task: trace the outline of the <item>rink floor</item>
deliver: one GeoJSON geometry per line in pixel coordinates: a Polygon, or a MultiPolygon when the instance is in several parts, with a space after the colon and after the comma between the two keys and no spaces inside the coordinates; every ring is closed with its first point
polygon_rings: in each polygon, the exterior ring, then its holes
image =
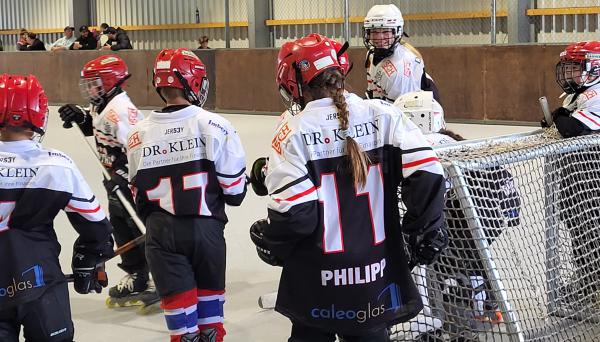
{"type": "MultiPolygon", "coordinates": [[[[264,264],[257,257],[248,233],[250,226],[255,220],[266,217],[266,201],[249,191],[245,201],[241,207],[226,209],[230,221],[226,227],[227,255],[227,280],[225,314],[226,342],[286,342],[291,325],[287,319],[271,310],[261,310],[256,303],[259,296],[277,290],[279,269],[264,264]]],[[[168,341],[168,334],[162,313],[146,316],[139,315],[135,309],[108,309],[105,304],[107,290],[100,294],[80,295],[71,290],[71,308],[76,331],[75,340],[89,342],[103,341],[136,342],[168,341]]],[[[74,159],[104,207],[106,207],[106,196],[101,181],[101,174],[92,154],[79,135],[73,130],[63,129],[55,107],[51,107],[48,131],[43,143],[47,147],[55,148],[65,152],[74,159]]],[[[252,115],[223,114],[235,126],[243,142],[249,166],[257,158],[268,153],[272,131],[277,117],[252,115]]],[[[449,124],[449,128],[469,139],[532,131],[537,127],[523,126],[449,124]]],[[[70,273],[70,264],[72,245],[77,235],[68,222],[65,215],[61,214],[54,223],[63,249],[61,263],[65,273],[70,273]]],[[[125,274],[117,266],[116,260],[106,264],[111,287],[125,274]]]]}

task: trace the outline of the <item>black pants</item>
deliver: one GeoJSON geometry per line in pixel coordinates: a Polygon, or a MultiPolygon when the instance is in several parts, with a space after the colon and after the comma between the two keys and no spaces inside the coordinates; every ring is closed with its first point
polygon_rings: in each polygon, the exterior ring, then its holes
{"type": "Polygon", "coordinates": [[[68,342],[73,341],[74,329],[71,317],[68,288],[66,282],[52,286],[41,297],[33,301],[5,310],[0,310],[0,341],[5,342],[18,342],[21,326],[23,326],[25,341],[30,342],[68,342]]]}
{"type": "MultiPolygon", "coordinates": [[[[291,336],[288,340],[288,342],[336,342],[336,333],[325,331],[295,323],[292,326],[291,336]]],[[[387,329],[384,329],[365,335],[358,336],[344,335],[339,335],[340,341],[345,342],[389,342],[389,335],[387,329]]]]}
{"type": "Polygon", "coordinates": [[[162,298],[193,289],[225,290],[226,247],[224,235],[224,223],[215,219],[206,217],[176,217],[161,213],[153,213],[146,220],[147,231],[146,244],[146,251],[148,262],[159,296],[162,298]]]}
{"type": "MultiPolygon", "coordinates": [[[[119,247],[136,238],[142,234],[135,224],[128,213],[118,199],[112,195],[108,196],[109,204],[108,208],[111,225],[114,227],[113,234],[117,247],[119,247]]],[[[145,246],[142,244],[122,254],[121,255],[122,262],[118,266],[129,274],[139,272],[143,272],[147,273],[148,269],[145,254],[145,246]]]]}

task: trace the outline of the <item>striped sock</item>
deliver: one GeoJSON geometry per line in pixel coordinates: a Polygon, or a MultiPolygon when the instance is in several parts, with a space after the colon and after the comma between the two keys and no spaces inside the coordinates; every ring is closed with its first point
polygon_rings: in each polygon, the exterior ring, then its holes
{"type": "Polygon", "coordinates": [[[199,330],[202,331],[213,328],[217,331],[217,342],[222,342],[226,332],[223,326],[224,313],[223,306],[225,301],[224,290],[215,290],[197,289],[197,304],[198,320],[197,322],[199,330]]]}
{"type": "Polygon", "coordinates": [[[198,329],[197,322],[198,318],[197,305],[196,290],[191,290],[175,294],[161,299],[161,306],[164,310],[165,318],[169,332],[171,336],[170,342],[179,342],[182,336],[189,333],[197,333],[198,329]]]}

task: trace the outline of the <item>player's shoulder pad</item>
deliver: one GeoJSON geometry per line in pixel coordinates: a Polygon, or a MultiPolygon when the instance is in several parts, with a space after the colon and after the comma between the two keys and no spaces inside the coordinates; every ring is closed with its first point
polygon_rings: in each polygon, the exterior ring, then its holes
{"type": "Polygon", "coordinates": [[[595,110],[600,110],[600,96],[599,96],[600,89],[591,88],[586,90],[578,96],[576,101],[577,105],[577,109],[583,109],[591,107],[596,107],[595,110]]]}
{"type": "Polygon", "coordinates": [[[205,110],[201,108],[198,108],[202,113],[198,116],[202,123],[204,127],[205,132],[218,139],[221,138],[227,138],[231,134],[235,134],[236,132],[232,124],[226,119],[222,116],[218,114],[205,110]]]}

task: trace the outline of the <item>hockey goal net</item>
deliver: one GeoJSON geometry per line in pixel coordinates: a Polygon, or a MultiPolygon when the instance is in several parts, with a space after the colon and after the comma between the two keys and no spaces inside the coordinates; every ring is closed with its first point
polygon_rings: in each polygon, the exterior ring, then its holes
{"type": "Polygon", "coordinates": [[[507,136],[487,140],[469,141],[436,149],[447,175],[450,189],[447,195],[445,214],[451,240],[450,246],[436,264],[412,270],[421,293],[426,307],[416,318],[409,322],[392,327],[391,341],[410,341],[416,339],[426,341],[600,341],[600,134],[563,140],[553,128],[528,134],[507,136]]]}

